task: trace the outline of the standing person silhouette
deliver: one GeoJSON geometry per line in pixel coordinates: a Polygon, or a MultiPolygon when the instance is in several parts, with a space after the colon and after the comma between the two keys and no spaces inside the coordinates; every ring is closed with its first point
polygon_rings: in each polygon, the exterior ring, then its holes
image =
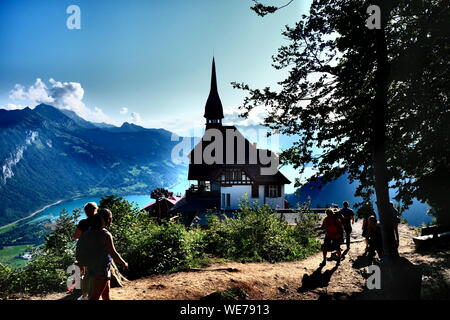
{"type": "MultiPolygon", "coordinates": [[[[92,226],[94,219],[93,217],[96,215],[98,208],[97,204],[94,202],[89,202],[84,206],[84,210],[87,217],[88,218],[80,220],[78,224],[74,236],[73,234],[73,239],[76,240],[82,236],[84,232],[88,231],[92,226]]],[[[82,295],[77,300],[88,300],[89,290],[90,292],[89,283],[89,278],[87,272],[87,266],[77,265],[80,269],[81,279],[81,287],[82,295]]]]}
{"type": "Polygon", "coordinates": [[[89,300],[98,300],[101,296],[103,300],[110,300],[110,290],[111,268],[112,259],[113,260],[120,264],[126,269],[128,269],[128,265],[116,250],[113,242],[113,238],[110,232],[105,228],[110,226],[112,222],[112,212],[108,209],[101,208],[95,217],[93,226],[86,234],[87,239],[90,249],[89,249],[91,257],[88,264],[88,272],[90,280],[90,289],[89,300]]]}
{"type": "Polygon", "coordinates": [[[322,267],[325,266],[327,253],[329,251],[337,251],[337,265],[341,264],[340,263],[341,257],[341,250],[340,246],[342,239],[342,235],[343,231],[342,224],[341,220],[337,214],[338,213],[334,213],[332,209],[326,209],[326,215],[327,215],[324,219],[320,228],[325,230],[325,238],[322,247],[323,256],[323,260],[320,266],[322,267]]]}
{"type": "Polygon", "coordinates": [[[374,257],[377,252],[380,259],[383,257],[383,252],[382,235],[380,225],[379,225],[375,216],[370,216],[368,220],[368,256],[371,264],[374,257]]]}
{"type": "Polygon", "coordinates": [[[338,213],[341,217],[343,226],[345,233],[347,250],[350,249],[350,238],[352,230],[352,225],[354,222],[354,214],[353,210],[349,208],[349,203],[346,201],[343,202],[343,207],[338,213]]]}
{"type": "Polygon", "coordinates": [[[390,207],[393,221],[395,238],[397,247],[399,246],[399,238],[398,225],[400,224],[401,220],[401,215],[399,211],[395,208],[393,202],[390,202],[390,207]]]}

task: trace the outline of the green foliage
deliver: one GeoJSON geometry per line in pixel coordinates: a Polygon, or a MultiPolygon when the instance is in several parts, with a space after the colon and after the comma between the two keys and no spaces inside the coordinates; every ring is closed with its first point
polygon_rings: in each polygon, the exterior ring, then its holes
{"type": "MultiPolygon", "coordinates": [[[[450,2],[445,0],[424,1],[420,0],[377,1],[373,3],[365,0],[313,0],[308,15],[303,15],[296,24],[286,27],[283,35],[289,42],[281,47],[273,57],[273,66],[277,69],[285,69],[287,76],[275,88],[252,89],[246,84],[234,83],[234,86],[249,93],[242,106],[243,116],[247,116],[254,107],[264,105],[268,111],[264,124],[283,134],[299,137],[290,149],[284,151],[280,158],[282,162],[291,164],[303,172],[305,163],[311,163],[318,173],[310,181],[320,177],[327,183],[347,172],[351,181],[360,180],[356,195],[367,201],[376,194],[379,209],[387,206],[386,191],[374,193],[375,180],[382,181],[377,188],[387,188],[386,181],[392,181],[391,187],[399,189],[396,199],[408,206],[414,197],[432,206],[434,215],[441,224],[450,224],[450,204],[448,194],[450,187],[450,129],[450,110],[449,106],[450,78],[448,63],[450,56],[450,30],[449,26],[450,2]],[[382,27],[379,31],[366,28],[367,10],[370,4],[379,4],[382,14],[382,27]]],[[[269,3],[280,4],[275,1],[265,1],[266,5],[257,4],[252,8],[259,16],[276,11],[269,3]]]]}
{"type": "Polygon", "coordinates": [[[202,263],[204,256],[200,240],[199,231],[192,231],[188,232],[183,225],[173,222],[168,222],[160,224],[145,213],[141,212],[135,207],[123,198],[117,198],[113,196],[109,196],[102,199],[100,203],[100,207],[109,207],[113,213],[113,221],[110,230],[113,235],[116,248],[130,266],[129,271],[124,274],[130,278],[136,278],[156,273],[171,272],[185,269],[202,263]]]}
{"type": "Polygon", "coordinates": [[[40,244],[44,241],[46,233],[48,233],[48,220],[34,223],[20,222],[0,232],[0,249],[6,246],[29,245],[36,245],[40,244]]]}
{"type": "Polygon", "coordinates": [[[0,246],[0,263],[2,263],[11,266],[22,267],[26,265],[27,264],[27,260],[22,258],[20,258],[20,256],[27,252],[31,252],[32,246],[26,245],[18,245],[14,246],[9,246],[1,248],[0,246]]]}
{"type": "Polygon", "coordinates": [[[40,294],[57,291],[63,291],[66,287],[66,282],[68,275],[66,272],[67,268],[74,263],[74,250],[75,246],[72,237],[76,228],[77,220],[79,216],[79,211],[75,210],[73,215],[69,215],[64,209],[54,226],[54,229],[46,238],[45,244],[33,250],[31,261],[23,268],[13,268],[6,266],[0,266],[0,296],[18,292],[32,294],[40,294]]]}
{"type": "Polygon", "coordinates": [[[308,218],[304,215],[299,215],[299,225],[295,227],[291,226],[286,222],[275,214],[275,211],[266,206],[262,207],[250,207],[245,204],[235,218],[231,218],[224,216],[220,218],[214,215],[208,216],[208,223],[209,227],[205,234],[206,252],[225,258],[240,261],[267,261],[271,262],[286,261],[304,258],[313,253],[318,249],[317,241],[310,236],[309,228],[313,225],[314,217],[308,218]]]}
{"type": "MultiPolygon", "coordinates": [[[[129,270],[122,273],[127,277],[133,279],[157,273],[175,272],[205,265],[210,261],[208,254],[220,258],[242,261],[285,261],[303,258],[317,251],[319,247],[313,231],[318,222],[317,216],[310,212],[299,214],[297,226],[290,226],[271,209],[267,207],[250,207],[246,202],[235,218],[220,219],[216,216],[209,216],[209,228],[205,230],[199,227],[185,228],[182,224],[171,221],[160,223],[141,211],[135,206],[124,199],[113,196],[108,196],[101,199],[100,206],[110,208],[113,213],[113,222],[109,229],[113,236],[116,249],[129,264],[129,270]]],[[[75,243],[72,239],[80,212],[76,209],[72,215],[63,210],[51,233],[46,237],[45,244],[36,249],[29,264],[24,269],[17,269],[6,266],[0,266],[0,291],[3,295],[18,292],[33,294],[41,294],[54,291],[66,290],[67,268],[74,263],[74,255],[75,243]]]]}
{"type": "Polygon", "coordinates": [[[244,289],[237,287],[229,287],[225,290],[220,290],[212,293],[205,297],[203,297],[199,300],[220,301],[225,301],[242,300],[246,299],[248,296],[244,289]]]}

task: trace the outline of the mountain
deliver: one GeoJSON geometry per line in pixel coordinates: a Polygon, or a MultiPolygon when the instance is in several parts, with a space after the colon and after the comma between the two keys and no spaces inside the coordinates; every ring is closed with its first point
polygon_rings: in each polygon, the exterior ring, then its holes
{"type": "MultiPolygon", "coordinates": [[[[313,182],[304,185],[293,194],[287,194],[286,197],[289,203],[290,207],[297,207],[298,204],[302,204],[311,199],[311,207],[329,207],[335,204],[342,208],[342,201],[349,201],[351,206],[363,200],[359,197],[355,197],[354,194],[358,185],[357,181],[351,184],[346,174],[337,179],[328,183],[324,183],[319,179],[313,182]]],[[[432,221],[432,217],[426,214],[429,208],[429,206],[416,200],[414,200],[411,206],[402,214],[409,224],[415,226],[419,226],[425,223],[429,223],[432,221]]],[[[390,196],[392,199],[395,195],[396,191],[395,189],[390,189],[390,196]]],[[[375,209],[376,209],[375,201],[371,201],[375,209]]]]}
{"type": "Polygon", "coordinates": [[[287,195],[288,200],[290,205],[295,207],[298,203],[302,204],[306,202],[310,199],[311,201],[311,207],[329,207],[335,204],[341,206],[343,201],[348,201],[351,203],[360,202],[362,198],[353,196],[357,186],[356,182],[351,185],[346,176],[342,176],[334,181],[327,183],[323,183],[320,178],[313,182],[305,184],[301,188],[297,189],[296,193],[287,195]]]}
{"type": "Polygon", "coordinates": [[[27,108],[20,110],[0,110],[0,226],[28,215],[43,206],[58,200],[90,195],[146,193],[156,187],[167,187],[176,183],[185,176],[185,167],[170,162],[172,148],[177,142],[171,140],[171,133],[162,129],[148,129],[127,123],[120,127],[91,123],[79,117],[71,111],[58,109],[48,105],[41,104],[33,109],[27,108]]]}

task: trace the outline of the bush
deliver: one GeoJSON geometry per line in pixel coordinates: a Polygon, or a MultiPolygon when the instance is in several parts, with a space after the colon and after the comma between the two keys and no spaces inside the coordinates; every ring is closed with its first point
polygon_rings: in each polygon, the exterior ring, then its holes
{"type": "Polygon", "coordinates": [[[46,236],[46,242],[41,246],[34,250],[31,260],[25,268],[13,268],[6,266],[0,266],[0,296],[15,293],[42,294],[50,292],[61,291],[66,290],[66,283],[68,276],[66,272],[67,268],[74,263],[74,244],[72,240],[72,236],[76,227],[76,222],[79,216],[79,212],[77,209],[73,215],[69,215],[64,209],[55,224],[53,232],[46,236]]]}
{"type": "Polygon", "coordinates": [[[297,227],[291,226],[283,219],[277,216],[275,211],[266,206],[260,207],[251,207],[244,203],[234,219],[224,216],[220,218],[211,214],[208,218],[209,229],[206,232],[205,238],[206,246],[205,244],[206,251],[220,257],[240,261],[267,261],[271,262],[286,261],[304,258],[317,250],[318,246],[317,240],[313,239],[309,229],[313,223],[314,219],[301,216],[297,227]]]}
{"type": "Polygon", "coordinates": [[[173,222],[169,222],[161,225],[150,223],[146,229],[146,234],[139,238],[135,239],[128,250],[123,253],[123,257],[130,264],[129,277],[136,278],[151,274],[158,273],[172,272],[188,268],[190,264],[191,256],[191,249],[187,237],[188,232],[185,230],[184,226],[173,222]]]}
{"type": "MultiPolygon", "coordinates": [[[[245,204],[235,218],[208,216],[209,228],[205,230],[196,227],[188,229],[176,222],[159,223],[122,198],[109,196],[101,199],[100,206],[110,208],[113,213],[113,221],[110,229],[117,250],[129,264],[129,270],[123,273],[126,277],[133,279],[157,273],[175,272],[205,265],[209,261],[207,253],[222,258],[240,261],[267,261],[274,262],[301,259],[317,251],[319,247],[313,231],[317,223],[317,217],[311,213],[299,214],[298,226],[290,226],[268,207],[251,207],[245,204]]],[[[77,209],[71,216],[63,210],[52,231],[46,238],[45,244],[37,248],[29,264],[23,270],[0,265],[0,295],[19,292],[23,293],[36,294],[66,290],[67,268],[75,262],[74,253],[75,243],[72,239],[80,213],[77,209]]]]}
{"type": "Polygon", "coordinates": [[[109,196],[102,199],[99,206],[110,208],[113,213],[113,223],[109,229],[113,235],[116,249],[129,264],[129,270],[123,274],[132,279],[146,276],[150,274],[172,272],[186,269],[204,263],[204,257],[201,230],[195,230],[187,231],[183,225],[175,222],[166,222],[161,224],[135,207],[123,198],[117,198],[113,196],[109,196]]]}

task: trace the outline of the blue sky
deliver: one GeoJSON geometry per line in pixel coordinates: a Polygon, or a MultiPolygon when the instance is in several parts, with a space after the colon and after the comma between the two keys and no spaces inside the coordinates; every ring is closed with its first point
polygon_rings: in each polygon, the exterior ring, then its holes
{"type": "MultiPolygon", "coordinates": [[[[214,52],[217,67],[219,91],[227,114],[241,104],[244,94],[232,88],[230,81],[245,82],[256,88],[272,85],[283,78],[283,71],[277,71],[271,67],[271,57],[284,41],[281,32],[286,24],[292,25],[306,11],[311,0],[298,0],[275,14],[261,18],[248,8],[254,3],[250,0],[173,0],[169,1],[139,0],[1,0],[0,5],[0,75],[0,107],[7,108],[23,107],[38,102],[54,102],[58,107],[74,109],[90,120],[105,121],[120,124],[125,121],[133,122],[149,127],[161,127],[180,132],[191,126],[203,123],[203,109],[209,91],[211,60],[214,52]],[[68,15],[65,8],[74,4],[81,8],[81,30],[70,30],[65,26],[68,15]]],[[[285,3],[279,0],[271,3],[285,3]]]]}

